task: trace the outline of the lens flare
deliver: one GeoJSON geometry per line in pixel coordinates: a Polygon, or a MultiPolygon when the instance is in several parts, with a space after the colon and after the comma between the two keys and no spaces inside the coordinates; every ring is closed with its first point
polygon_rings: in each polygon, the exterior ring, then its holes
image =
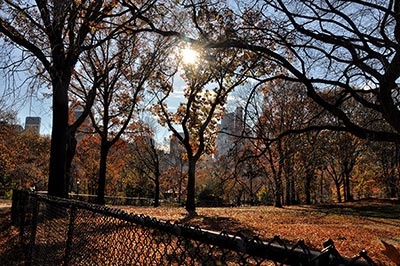
{"type": "Polygon", "coordinates": [[[182,57],[183,63],[188,64],[195,64],[198,60],[199,55],[198,52],[190,48],[186,48],[182,50],[182,57]]]}

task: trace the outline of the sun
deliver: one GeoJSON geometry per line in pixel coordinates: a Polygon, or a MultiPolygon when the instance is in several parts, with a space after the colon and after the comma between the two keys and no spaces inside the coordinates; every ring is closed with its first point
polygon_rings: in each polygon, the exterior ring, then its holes
{"type": "Polygon", "coordinates": [[[199,57],[199,53],[195,50],[191,48],[187,47],[188,48],[184,48],[181,52],[182,58],[184,64],[194,64],[198,61],[199,57]]]}

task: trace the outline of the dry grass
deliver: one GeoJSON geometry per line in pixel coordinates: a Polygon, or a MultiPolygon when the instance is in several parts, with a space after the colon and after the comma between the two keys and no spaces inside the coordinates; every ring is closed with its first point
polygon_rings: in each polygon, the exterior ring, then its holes
{"type": "Polygon", "coordinates": [[[400,248],[400,205],[389,201],[360,201],[362,202],[348,203],[339,205],[321,206],[292,206],[279,209],[265,206],[228,208],[197,208],[198,216],[188,217],[186,211],[181,208],[146,208],[138,207],[124,208],[126,211],[155,217],[159,219],[199,226],[204,229],[219,231],[223,230],[232,233],[239,231],[250,237],[256,235],[264,239],[269,239],[278,234],[281,238],[294,243],[303,238],[309,247],[319,250],[323,249],[321,244],[328,239],[332,239],[341,255],[347,257],[353,257],[365,248],[372,258],[383,265],[393,265],[386,256],[382,254],[383,247],[381,239],[400,248]]]}

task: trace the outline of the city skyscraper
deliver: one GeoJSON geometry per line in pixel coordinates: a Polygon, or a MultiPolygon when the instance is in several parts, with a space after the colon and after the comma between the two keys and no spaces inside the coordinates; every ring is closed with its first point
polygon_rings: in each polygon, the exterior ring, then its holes
{"type": "Polygon", "coordinates": [[[30,117],[26,117],[25,124],[25,131],[31,131],[35,133],[40,134],[41,117],[32,117],[28,116],[30,117]]]}
{"type": "Polygon", "coordinates": [[[243,129],[243,108],[238,106],[234,112],[226,112],[223,117],[220,124],[219,131],[216,143],[217,147],[217,156],[222,156],[226,154],[236,146],[235,142],[238,138],[242,133],[243,129]]]}

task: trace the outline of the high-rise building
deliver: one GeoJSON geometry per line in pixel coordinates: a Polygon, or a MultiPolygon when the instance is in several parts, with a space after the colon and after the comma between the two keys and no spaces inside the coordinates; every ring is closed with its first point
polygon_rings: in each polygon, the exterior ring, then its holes
{"type": "Polygon", "coordinates": [[[221,156],[227,154],[231,150],[237,145],[236,140],[239,140],[238,136],[242,135],[243,127],[243,108],[237,106],[235,112],[226,112],[223,117],[220,124],[216,143],[217,147],[217,156],[221,156]]]}
{"type": "MultiPolygon", "coordinates": [[[[182,154],[185,150],[183,146],[180,143],[178,139],[175,135],[172,134],[170,137],[170,154],[174,156],[177,156],[182,154]]],[[[183,137],[183,132],[178,133],[183,137]]]]}
{"type": "MultiPolygon", "coordinates": [[[[89,133],[90,129],[90,121],[89,117],[86,117],[82,124],[80,125],[77,133],[76,136],[75,136],[78,141],[82,139],[84,135],[89,133]]],[[[73,111],[73,116],[74,122],[80,118],[83,115],[84,111],[83,109],[78,108],[74,108],[73,111]]]]}
{"type": "Polygon", "coordinates": [[[36,133],[39,134],[40,132],[41,118],[39,117],[26,117],[25,124],[25,131],[31,131],[36,133]]]}

